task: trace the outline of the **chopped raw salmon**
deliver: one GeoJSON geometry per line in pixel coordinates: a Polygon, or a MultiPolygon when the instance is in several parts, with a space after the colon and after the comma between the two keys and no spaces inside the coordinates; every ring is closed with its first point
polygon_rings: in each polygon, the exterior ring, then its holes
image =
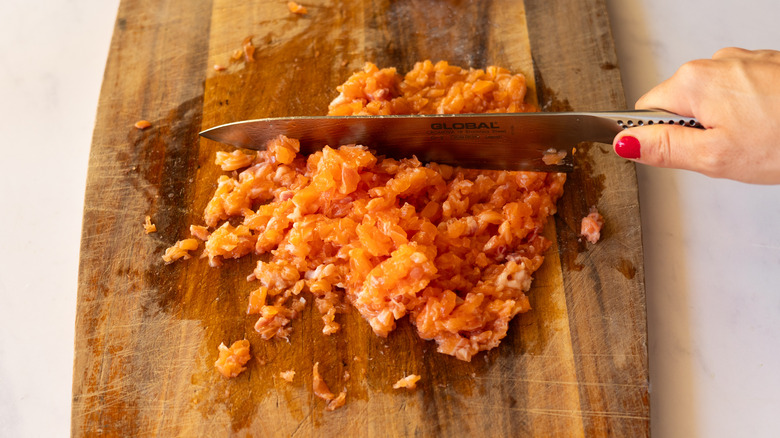
{"type": "Polygon", "coordinates": [[[237,376],[246,369],[244,366],[250,359],[250,343],[246,340],[235,341],[228,349],[223,342],[218,347],[219,353],[219,357],[215,363],[217,369],[225,378],[232,378],[237,376]]]}
{"type": "Polygon", "coordinates": [[[243,40],[242,44],[242,48],[244,56],[246,62],[255,62],[254,56],[255,48],[252,42],[252,36],[248,36],[243,40]]]}
{"type": "Polygon", "coordinates": [[[198,240],[189,238],[191,239],[185,239],[178,241],[171,247],[167,248],[163,256],[162,257],[166,264],[169,264],[179,259],[188,259],[192,256],[188,253],[198,248],[198,240]]]}
{"type": "MultiPolygon", "coordinates": [[[[257,315],[255,330],[265,339],[288,336],[291,322],[311,300],[322,318],[322,331],[326,336],[340,331],[339,314],[352,304],[380,337],[389,335],[400,318],[409,317],[421,338],[438,342],[438,351],[468,361],[478,352],[498,347],[513,317],[530,309],[527,291],[550,243],[542,232],[562,193],[566,174],[475,170],[417,161],[414,157],[398,160],[373,155],[369,145],[333,145],[303,157],[298,140],[280,136],[267,143],[265,150],[249,154],[239,151],[218,154],[216,161],[225,170],[204,213],[205,227],[191,229],[192,234],[207,242],[204,253],[212,266],[250,254],[266,255],[247,279],[260,283],[251,292],[247,314],[257,315]]],[[[537,111],[535,106],[525,103],[526,78],[499,67],[465,69],[443,62],[423,61],[402,77],[392,68],[381,69],[369,62],[337,88],[339,94],[329,105],[329,115],[355,115],[511,112],[537,111]]]]}
{"type": "Polygon", "coordinates": [[[341,407],[345,404],[347,392],[345,391],[341,391],[338,396],[337,396],[332,400],[328,403],[326,408],[328,411],[332,411],[341,407]]]}
{"type": "Polygon", "coordinates": [[[393,389],[407,388],[411,390],[416,388],[416,382],[420,380],[421,376],[413,374],[400,379],[393,385],[393,389]]]}
{"type": "Polygon", "coordinates": [[[289,1],[288,4],[288,8],[292,13],[300,15],[304,15],[307,13],[307,9],[303,6],[293,1],[289,1]]]}
{"type": "Polygon", "coordinates": [[[156,225],[151,222],[151,217],[147,215],[145,218],[144,229],[146,234],[153,233],[157,231],[156,225]]]}
{"type": "Polygon", "coordinates": [[[555,165],[560,164],[561,161],[566,157],[567,153],[566,151],[559,151],[553,148],[553,149],[548,150],[542,158],[543,162],[548,165],[555,165]]]}
{"type": "Polygon", "coordinates": [[[313,381],[312,388],[315,395],[321,398],[327,402],[332,400],[336,397],[330,390],[327,385],[321,377],[318,369],[319,365],[319,362],[316,362],[313,367],[312,373],[313,377],[313,381]]]}
{"type": "Polygon", "coordinates": [[[600,213],[597,211],[595,206],[590,208],[590,213],[582,219],[581,226],[581,235],[585,237],[590,243],[595,244],[600,240],[601,234],[601,230],[604,224],[604,220],[600,213]]]}

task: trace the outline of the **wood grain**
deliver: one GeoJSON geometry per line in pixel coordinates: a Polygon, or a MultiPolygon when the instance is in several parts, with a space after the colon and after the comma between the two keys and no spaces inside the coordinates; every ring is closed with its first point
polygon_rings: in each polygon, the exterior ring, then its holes
{"type": "MultiPolygon", "coordinates": [[[[560,255],[565,268],[562,272],[569,312],[572,350],[576,358],[579,397],[585,433],[591,435],[634,436],[649,432],[648,413],[649,401],[647,363],[646,322],[641,233],[635,169],[633,164],[617,157],[608,145],[582,145],[577,169],[569,176],[556,220],[560,255]],[[607,219],[602,242],[586,250],[586,243],[577,239],[579,220],[591,205],[595,205],[607,219]]],[[[600,0],[555,2],[526,1],[530,38],[543,101],[552,106],[562,106],[581,111],[626,108],[605,4],[600,0]]]]}
{"type": "Polygon", "coordinates": [[[555,220],[551,221],[545,234],[555,242],[529,293],[533,310],[515,319],[501,346],[466,363],[435,352],[435,344],[420,340],[406,320],[386,339],[378,338],[355,311],[341,315],[342,331],[334,336],[321,336],[321,321],[311,305],[294,324],[290,341],[262,341],[253,330],[254,319],[244,315],[251,286],[245,279],[258,258],[249,257],[211,269],[202,258],[165,266],[160,257],[165,247],[188,235],[188,226],[198,220],[221,172],[212,162],[221,145],[196,137],[200,129],[252,117],[324,114],[337,86],[366,61],[407,71],[419,59],[445,60],[464,67],[499,65],[526,74],[539,102],[548,108],[603,109],[625,106],[604,1],[361,1],[311,0],[305,16],[290,15],[285,1],[175,0],[156,2],[122,0],[100,98],[89,166],[82,239],[74,367],[72,432],[73,436],[335,436],[649,436],[649,408],[642,250],[634,169],[600,145],[581,145],[555,220]],[[249,338],[254,358],[241,376],[227,381],[213,370],[218,344],[249,338]],[[331,390],[348,389],[347,406],[330,413],[311,392],[311,369],[316,361],[331,390]],[[579,220],[593,204],[608,218],[603,241],[588,247],[577,238],[579,220]],[[249,35],[257,48],[254,62],[231,61],[231,55],[249,35]],[[410,372],[424,376],[415,391],[392,391],[391,384],[410,372]],[[142,224],[148,213],[159,228],[156,234],[144,235],[142,224]],[[152,121],[152,127],[141,132],[132,125],[141,118],[152,121]],[[279,371],[296,370],[292,385],[279,378],[279,371]]]}

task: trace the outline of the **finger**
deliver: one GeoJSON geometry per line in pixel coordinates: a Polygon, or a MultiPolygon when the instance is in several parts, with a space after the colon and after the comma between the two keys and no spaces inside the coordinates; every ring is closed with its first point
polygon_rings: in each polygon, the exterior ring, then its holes
{"type": "Polygon", "coordinates": [[[678,91],[680,87],[674,78],[670,78],[649,91],[638,99],[635,105],[635,109],[639,110],[644,109],[659,109],[664,110],[686,117],[692,117],[693,115],[691,106],[689,101],[684,95],[678,91]]]}
{"type": "Polygon", "coordinates": [[[717,162],[718,156],[711,152],[716,149],[710,147],[711,137],[709,130],[704,130],[674,125],[655,125],[631,128],[620,133],[613,141],[613,147],[619,156],[653,166],[691,170],[717,177],[722,168],[722,163],[717,162]]]}
{"type": "Polygon", "coordinates": [[[636,102],[635,109],[663,109],[685,117],[693,117],[695,112],[692,102],[691,96],[699,95],[697,91],[701,85],[703,79],[707,79],[710,74],[709,71],[714,61],[710,60],[696,60],[685,63],[676,71],[674,75],[649,91],[636,102]]]}

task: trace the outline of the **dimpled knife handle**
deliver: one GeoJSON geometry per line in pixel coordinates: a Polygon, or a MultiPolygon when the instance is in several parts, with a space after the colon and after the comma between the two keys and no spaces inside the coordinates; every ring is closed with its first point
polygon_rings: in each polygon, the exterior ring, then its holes
{"type": "Polygon", "coordinates": [[[633,127],[658,124],[677,125],[703,129],[703,127],[695,118],[689,117],[685,117],[662,110],[629,110],[617,112],[612,111],[608,112],[594,112],[592,115],[609,119],[615,122],[620,129],[625,129],[633,127]]]}

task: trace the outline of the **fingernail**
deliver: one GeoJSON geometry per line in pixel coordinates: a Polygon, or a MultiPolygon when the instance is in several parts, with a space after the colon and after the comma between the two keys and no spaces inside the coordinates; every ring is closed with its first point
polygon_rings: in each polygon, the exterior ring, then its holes
{"type": "Polygon", "coordinates": [[[639,141],[635,137],[626,135],[622,137],[616,142],[615,147],[615,151],[620,157],[628,159],[636,159],[640,158],[640,145],[639,141]]]}

